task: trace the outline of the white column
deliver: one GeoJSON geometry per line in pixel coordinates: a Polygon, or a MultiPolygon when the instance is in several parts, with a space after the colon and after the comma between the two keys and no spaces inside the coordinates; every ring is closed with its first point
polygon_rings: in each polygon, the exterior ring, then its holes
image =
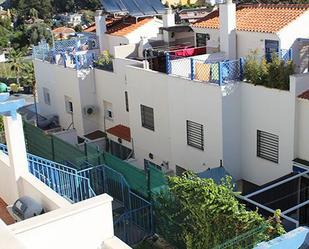
{"type": "Polygon", "coordinates": [[[96,30],[96,34],[97,36],[99,41],[100,51],[101,52],[108,49],[106,36],[105,32],[107,31],[106,22],[106,16],[104,15],[102,15],[102,10],[98,10],[97,9],[95,18],[96,30]]]}
{"type": "Polygon", "coordinates": [[[23,129],[23,125],[21,115],[17,114],[17,116],[15,119],[12,117],[5,117],[3,118],[5,130],[5,134],[9,156],[10,165],[12,169],[16,182],[16,186],[19,178],[29,172],[28,167],[27,153],[26,150],[24,134],[23,129]]]}
{"type": "Polygon", "coordinates": [[[227,2],[223,4],[220,4],[219,8],[220,24],[220,48],[221,52],[225,52],[227,59],[232,59],[230,60],[236,59],[237,55],[236,50],[236,4],[231,1],[233,0],[227,0],[227,2]]]}

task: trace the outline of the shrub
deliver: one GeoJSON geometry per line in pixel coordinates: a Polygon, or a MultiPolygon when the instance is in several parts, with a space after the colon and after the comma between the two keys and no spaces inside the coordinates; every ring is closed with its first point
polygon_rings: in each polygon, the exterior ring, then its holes
{"type": "Polygon", "coordinates": [[[247,82],[257,85],[262,85],[266,87],[275,88],[283,90],[289,90],[289,76],[294,73],[294,65],[292,61],[288,61],[286,62],[282,60],[275,54],[272,55],[271,59],[268,63],[266,59],[267,58],[259,56],[256,50],[251,52],[251,55],[247,56],[246,61],[244,67],[244,77],[247,82]]]}
{"type": "Polygon", "coordinates": [[[202,179],[190,173],[181,177],[170,177],[168,183],[169,189],[169,193],[163,193],[156,198],[155,204],[157,231],[160,235],[179,249],[187,249],[191,248],[198,249],[206,249],[214,248],[240,235],[253,230],[254,234],[233,247],[239,249],[246,245],[254,245],[262,241],[271,239],[285,232],[278,219],[273,219],[271,222],[265,219],[256,211],[248,211],[245,206],[238,201],[234,193],[230,178],[226,178],[221,185],[217,185],[212,179],[202,179]]]}

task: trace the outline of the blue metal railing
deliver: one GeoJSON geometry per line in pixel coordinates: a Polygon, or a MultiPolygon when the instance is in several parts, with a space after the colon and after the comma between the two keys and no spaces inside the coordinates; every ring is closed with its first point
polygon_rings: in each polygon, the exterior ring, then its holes
{"type": "MultiPolygon", "coordinates": [[[[74,203],[96,196],[95,192],[91,188],[89,179],[78,175],[76,170],[71,168],[54,162],[34,155],[28,153],[29,172],[56,192],[63,197],[64,197],[74,203]]],[[[8,154],[7,148],[4,144],[0,144],[0,150],[7,154],[8,154]]]]}
{"type": "MultiPolygon", "coordinates": [[[[87,162],[83,162],[88,168],[78,171],[77,170],[31,154],[27,154],[29,165],[29,172],[60,195],[65,198],[74,203],[105,193],[109,194],[113,197],[117,207],[113,210],[115,221],[114,223],[115,235],[120,238],[129,245],[133,245],[147,237],[153,234],[152,205],[148,201],[131,191],[130,187],[126,180],[121,174],[105,165],[93,166],[87,162]]],[[[8,154],[7,148],[4,144],[0,144],[0,151],[8,154]]]]}
{"type": "MultiPolygon", "coordinates": [[[[241,58],[236,60],[227,60],[216,62],[206,62],[202,60],[189,57],[182,57],[171,55],[168,52],[166,55],[166,73],[172,75],[194,80],[213,83],[217,84],[221,86],[229,82],[238,81],[243,80],[245,58],[241,58]]],[[[274,53],[282,60],[286,62],[293,59],[292,49],[281,49],[278,53],[274,53]]],[[[269,62],[273,53],[260,56],[260,59],[265,58],[269,62]]]]}
{"type": "Polygon", "coordinates": [[[105,165],[92,166],[88,163],[89,168],[79,171],[78,174],[86,178],[90,179],[90,183],[92,188],[98,196],[100,193],[106,193],[112,195],[118,206],[114,211],[115,219],[114,225],[115,235],[130,245],[133,245],[147,237],[153,234],[152,205],[148,201],[131,191],[130,187],[123,175],[105,165]]]}

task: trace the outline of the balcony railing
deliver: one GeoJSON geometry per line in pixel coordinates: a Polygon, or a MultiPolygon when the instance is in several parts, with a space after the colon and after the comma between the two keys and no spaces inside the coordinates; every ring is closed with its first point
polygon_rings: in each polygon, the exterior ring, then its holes
{"type": "MultiPolygon", "coordinates": [[[[241,58],[236,60],[225,60],[217,62],[205,62],[205,60],[196,59],[193,57],[182,57],[174,55],[167,53],[165,63],[166,61],[166,73],[168,74],[177,76],[192,80],[213,83],[217,84],[221,86],[234,81],[242,81],[243,79],[245,59],[241,58]]],[[[280,50],[280,52],[276,53],[278,57],[282,60],[286,62],[292,59],[292,49],[287,50],[280,50]]],[[[272,54],[261,56],[261,59],[265,57],[267,61],[271,61],[272,54]]]]}
{"type": "MultiPolygon", "coordinates": [[[[104,193],[110,194],[114,199],[115,205],[118,207],[114,209],[114,225],[115,235],[120,238],[125,242],[130,245],[136,244],[148,236],[153,235],[152,210],[152,205],[145,199],[132,192],[130,187],[125,179],[121,174],[105,165],[93,166],[87,162],[84,164],[89,167],[80,171],[69,167],[31,154],[27,154],[29,165],[29,172],[60,195],[73,203],[79,202],[104,193]]],[[[6,145],[0,143],[0,151],[9,154],[6,145]]]]}

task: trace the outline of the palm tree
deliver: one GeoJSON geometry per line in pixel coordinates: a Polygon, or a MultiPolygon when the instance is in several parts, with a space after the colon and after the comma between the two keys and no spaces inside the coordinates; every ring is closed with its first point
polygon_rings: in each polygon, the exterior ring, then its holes
{"type": "Polygon", "coordinates": [[[25,87],[29,87],[32,91],[33,96],[34,100],[34,104],[36,115],[36,122],[38,126],[38,114],[36,98],[36,84],[34,68],[32,61],[31,63],[23,63],[22,67],[23,81],[23,86],[25,90],[25,87]]]}
{"type": "Polygon", "coordinates": [[[20,82],[20,78],[23,64],[23,59],[24,53],[20,51],[18,51],[14,49],[13,48],[10,52],[9,56],[11,63],[11,70],[15,72],[15,75],[17,80],[17,84],[21,83],[20,82]]]}

